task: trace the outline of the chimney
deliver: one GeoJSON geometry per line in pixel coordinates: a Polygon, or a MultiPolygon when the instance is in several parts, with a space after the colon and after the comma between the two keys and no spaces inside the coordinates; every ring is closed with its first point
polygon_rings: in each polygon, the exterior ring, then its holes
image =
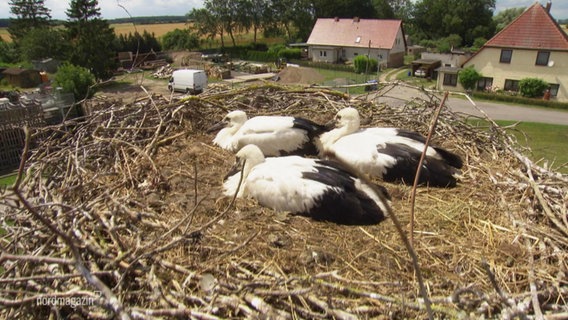
{"type": "Polygon", "coordinates": [[[551,5],[551,1],[548,1],[546,4],[545,10],[549,13],[550,13],[551,5]]]}
{"type": "Polygon", "coordinates": [[[353,20],[353,22],[359,22],[360,20],[360,18],[358,17],[354,17],[353,20]]]}

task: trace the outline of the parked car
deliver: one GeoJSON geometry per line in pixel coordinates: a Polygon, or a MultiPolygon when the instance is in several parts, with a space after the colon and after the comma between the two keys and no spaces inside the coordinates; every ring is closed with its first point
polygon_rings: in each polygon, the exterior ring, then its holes
{"type": "Polygon", "coordinates": [[[422,69],[417,69],[415,72],[415,76],[418,77],[426,77],[426,70],[422,69]]]}

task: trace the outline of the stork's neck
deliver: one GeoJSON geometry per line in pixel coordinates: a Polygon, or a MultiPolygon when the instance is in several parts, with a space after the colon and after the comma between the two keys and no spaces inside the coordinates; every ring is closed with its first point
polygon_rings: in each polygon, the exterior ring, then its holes
{"type": "Polygon", "coordinates": [[[220,130],[213,141],[213,143],[219,145],[221,148],[232,151],[236,151],[235,148],[236,147],[233,138],[240,127],[241,126],[236,126],[232,125],[234,126],[227,127],[220,130]]]}
{"type": "Polygon", "coordinates": [[[320,136],[320,151],[327,152],[336,141],[345,136],[351,134],[355,132],[359,129],[359,122],[355,121],[351,121],[346,123],[343,125],[325,133],[320,136]]]}

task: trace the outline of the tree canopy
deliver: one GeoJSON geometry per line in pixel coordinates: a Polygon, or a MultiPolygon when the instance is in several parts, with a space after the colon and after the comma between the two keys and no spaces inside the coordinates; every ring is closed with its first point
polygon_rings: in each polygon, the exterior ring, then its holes
{"type": "Polygon", "coordinates": [[[10,26],[8,30],[13,40],[17,42],[33,29],[39,29],[49,27],[51,18],[50,11],[45,5],[44,0],[10,0],[9,4],[10,6],[10,12],[17,18],[10,18],[10,26]]]}
{"type": "Polygon", "coordinates": [[[97,79],[105,79],[110,75],[115,63],[114,59],[116,52],[112,45],[115,43],[115,35],[113,30],[109,25],[107,21],[100,18],[100,10],[97,0],[71,0],[69,9],[65,12],[69,18],[65,25],[67,29],[67,36],[73,47],[69,60],[75,65],[84,67],[91,71],[97,79]]]}
{"type": "Polygon", "coordinates": [[[495,24],[493,20],[493,11],[495,7],[495,0],[423,0],[416,3],[413,12],[413,18],[410,23],[413,32],[420,39],[437,39],[445,37],[452,34],[458,34],[462,39],[462,45],[467,46],[472,46],[476,38],[489,38],[494,34],[495,28],[495,24]]]}

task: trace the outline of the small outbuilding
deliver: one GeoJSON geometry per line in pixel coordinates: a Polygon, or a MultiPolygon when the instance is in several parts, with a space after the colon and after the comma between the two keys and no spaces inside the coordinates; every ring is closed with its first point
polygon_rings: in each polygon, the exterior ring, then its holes
{"type": "Polygon", "coordinates": [[[12,86],[22,88],[30,88],[38,86],[42,82],[40,73],[38,70],[19,68],[8,68],[2,72],[4,77],[12,86]]]}
{"type": "Polygon", "coordinates": [[[441,61],[433,59],[419,59],[412,62],[412,75],[422,77],[433,79],[437,76],[436,69],[441,66],[441,61]]]}

